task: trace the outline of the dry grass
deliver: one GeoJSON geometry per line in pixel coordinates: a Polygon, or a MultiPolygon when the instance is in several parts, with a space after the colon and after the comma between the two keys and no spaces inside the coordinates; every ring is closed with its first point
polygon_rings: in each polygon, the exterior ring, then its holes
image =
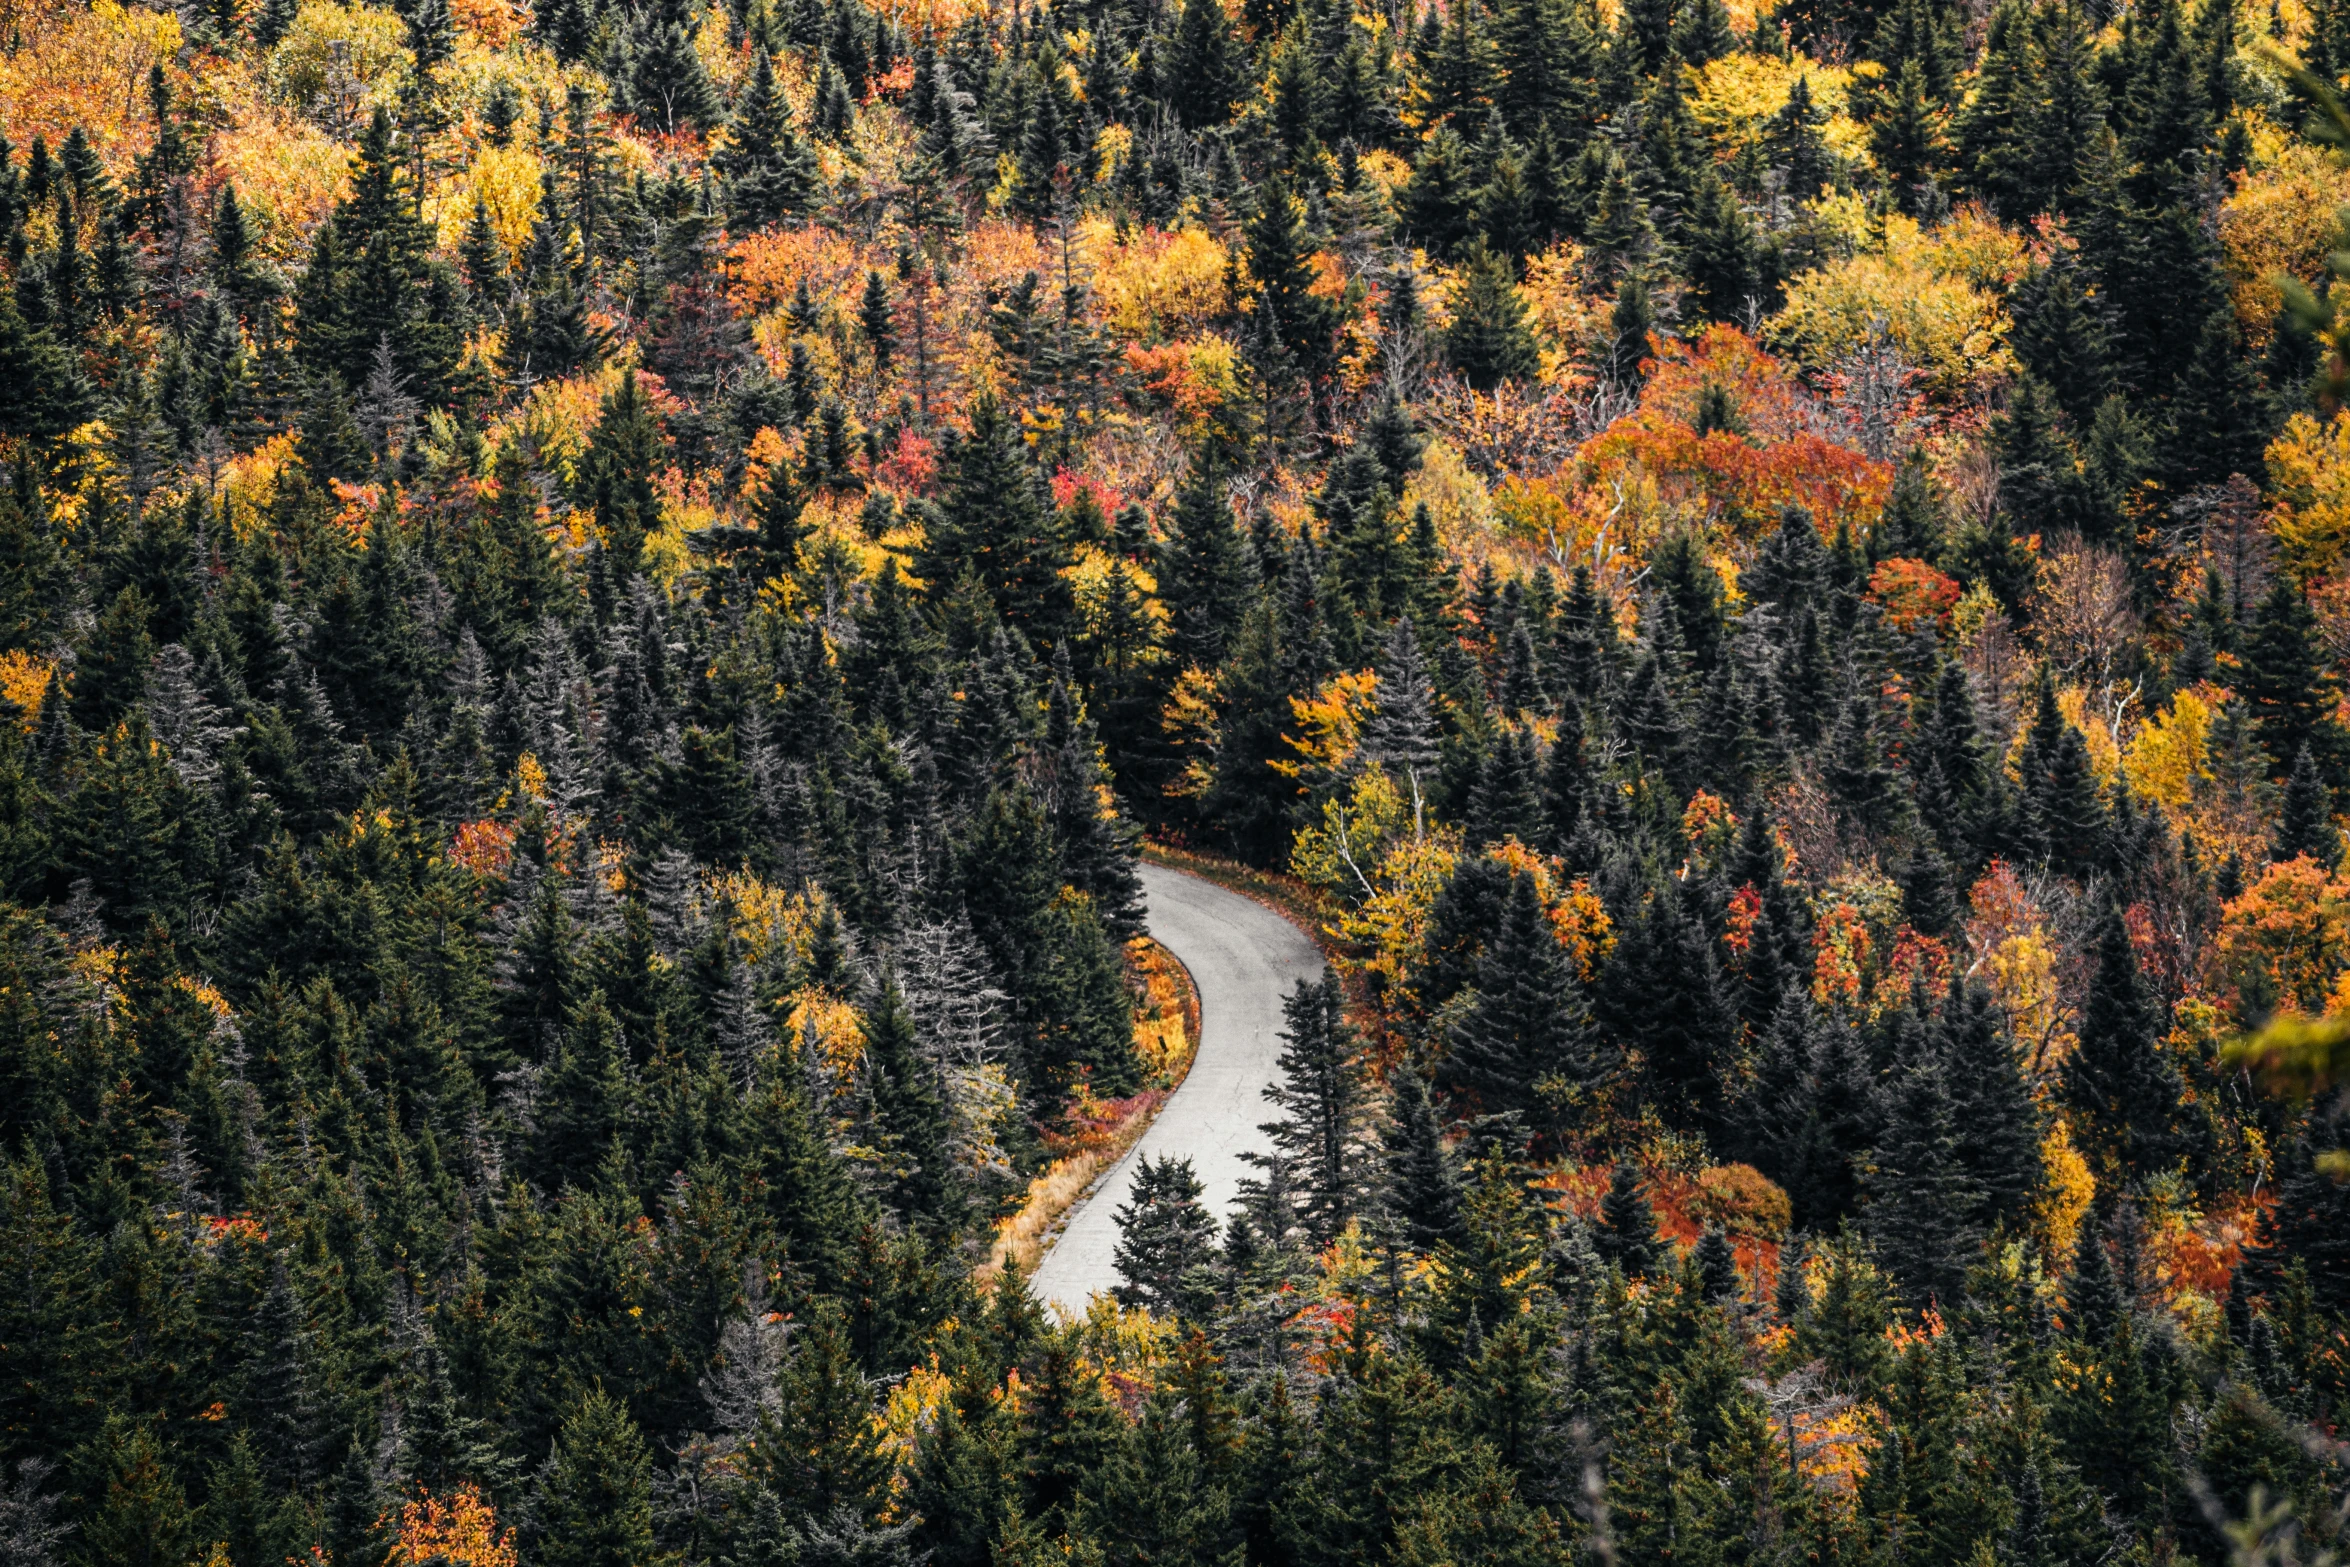
{"type": "Polygon", "coordinates": [[[983,1288],[1008,1264],[1032,1273],[1044,1249],[1072,1209],[1139,1139],[1168,1097],[1181,1084],[1196,1054],[1199,1037],[1200,999],[1183,964],[1157,942],[1141,937],[1129,947],[1129,963],[1145,994],[1135,1025],[1135,1048],[1152,1079],[1152,1086],[1129,1099],[1102,1101],[1082,1085],[1064,1111],[1065,1132],[1047,1137],[1048,1146],[1059,1155],[1031,1182],[1019,1211],[999,1222],[986,1259],[973,1272],[983,1288]]]}

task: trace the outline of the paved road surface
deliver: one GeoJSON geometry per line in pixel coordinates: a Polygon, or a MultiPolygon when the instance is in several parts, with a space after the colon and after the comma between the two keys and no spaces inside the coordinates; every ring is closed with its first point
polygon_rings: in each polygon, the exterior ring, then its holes
{"type": "Polygon", "coordinates": [[[1265,1145],[1257,1126],[1274,1114],[1261,1092],[1275,1078],[1283,1000],[1302,979],[1319,976],[1324,965],[1316,948],[1300,929],[1257,902],[1187,874],[1148,864],[1141,867],[1150,933],[1186,965],[1202,999],[1202,1039],[1197,1057],[1185,1081],[1141,1140],[1080,1205],[1039,1265],[1031,1286],[1038,1298],[1080,1313],[1093,1293],[1116,1287],[1114,1211],[1126,1201],[1138,1157],[1188,1156],[1204,1185],[1206,1206],[1221,1222],[1237,1199],[1239,1181],[1250,1172],[1239,1155],[1265,1145]]]}

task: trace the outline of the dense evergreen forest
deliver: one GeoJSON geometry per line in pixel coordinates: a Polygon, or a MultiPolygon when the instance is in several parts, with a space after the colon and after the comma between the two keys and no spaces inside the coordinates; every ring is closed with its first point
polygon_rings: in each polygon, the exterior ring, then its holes
{"type": "Polygon", "coordinates": [[[0,1],[0,1560],[10,1567],[1631,1564],[2029,1567],[2334,1561],[2350,1479],[2334,1435],[2350,1394],[2350,1136],[2339,1086],[2350,999],[2350,443],[2345,0],[1242,0],[539,0],[0,1]],[[1182,1161],[1151,1163],[1121,1216],[1120,1297],[1059,1323],[988,1250],[1036,1178],[1167,1073],[1137,1041],[1143,838],[1267,874],[1331,945],[1334,978],[1298,993],[1247,1199],[1211,1214],[1182,1161]]]}

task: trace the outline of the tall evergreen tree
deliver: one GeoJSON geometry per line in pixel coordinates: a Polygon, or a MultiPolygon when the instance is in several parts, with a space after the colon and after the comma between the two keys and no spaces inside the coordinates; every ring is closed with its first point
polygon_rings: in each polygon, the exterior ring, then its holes
{"type": "Polygon", "coordinates": [[[2082,1116],[2080,1135],[2102,1180],[2115,1183],[2151,1178],[2171,1166],[2189,1147],[2179,1125],[2184,1087],[2176,1070],[2162,1055],[2164,1023],[2158,1002],[2149,990],[2121,911],[2108,908],[2098,927],[2097,965],[2083,1007],[2076,1046],[2066,1060],[2063,1077],[2067,1098],[2082,1116]]]}

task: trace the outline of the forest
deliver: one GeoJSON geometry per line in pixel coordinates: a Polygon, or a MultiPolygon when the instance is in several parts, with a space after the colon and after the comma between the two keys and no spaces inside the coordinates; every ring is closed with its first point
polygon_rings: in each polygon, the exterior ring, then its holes
{"type": "Polygon", "coordinates": [[[2350,1512],[2350,815],[2350,0],[665,0],[0,0],[0,1563],[7,1567],[2315,1567],[2343,1559],[2350,1512]],[[1152,1161],[1119,1214],[1121,1288],[1068,1321],[1036,1302],[1000,1239],[1052,1172],[1172,1082],[1137,867],[1145,851],[1268,891],[1324,943],[1331,977],[1296,991],[1245,1200],[1213,1213],[1183,1160],[1152,1161]]]}

